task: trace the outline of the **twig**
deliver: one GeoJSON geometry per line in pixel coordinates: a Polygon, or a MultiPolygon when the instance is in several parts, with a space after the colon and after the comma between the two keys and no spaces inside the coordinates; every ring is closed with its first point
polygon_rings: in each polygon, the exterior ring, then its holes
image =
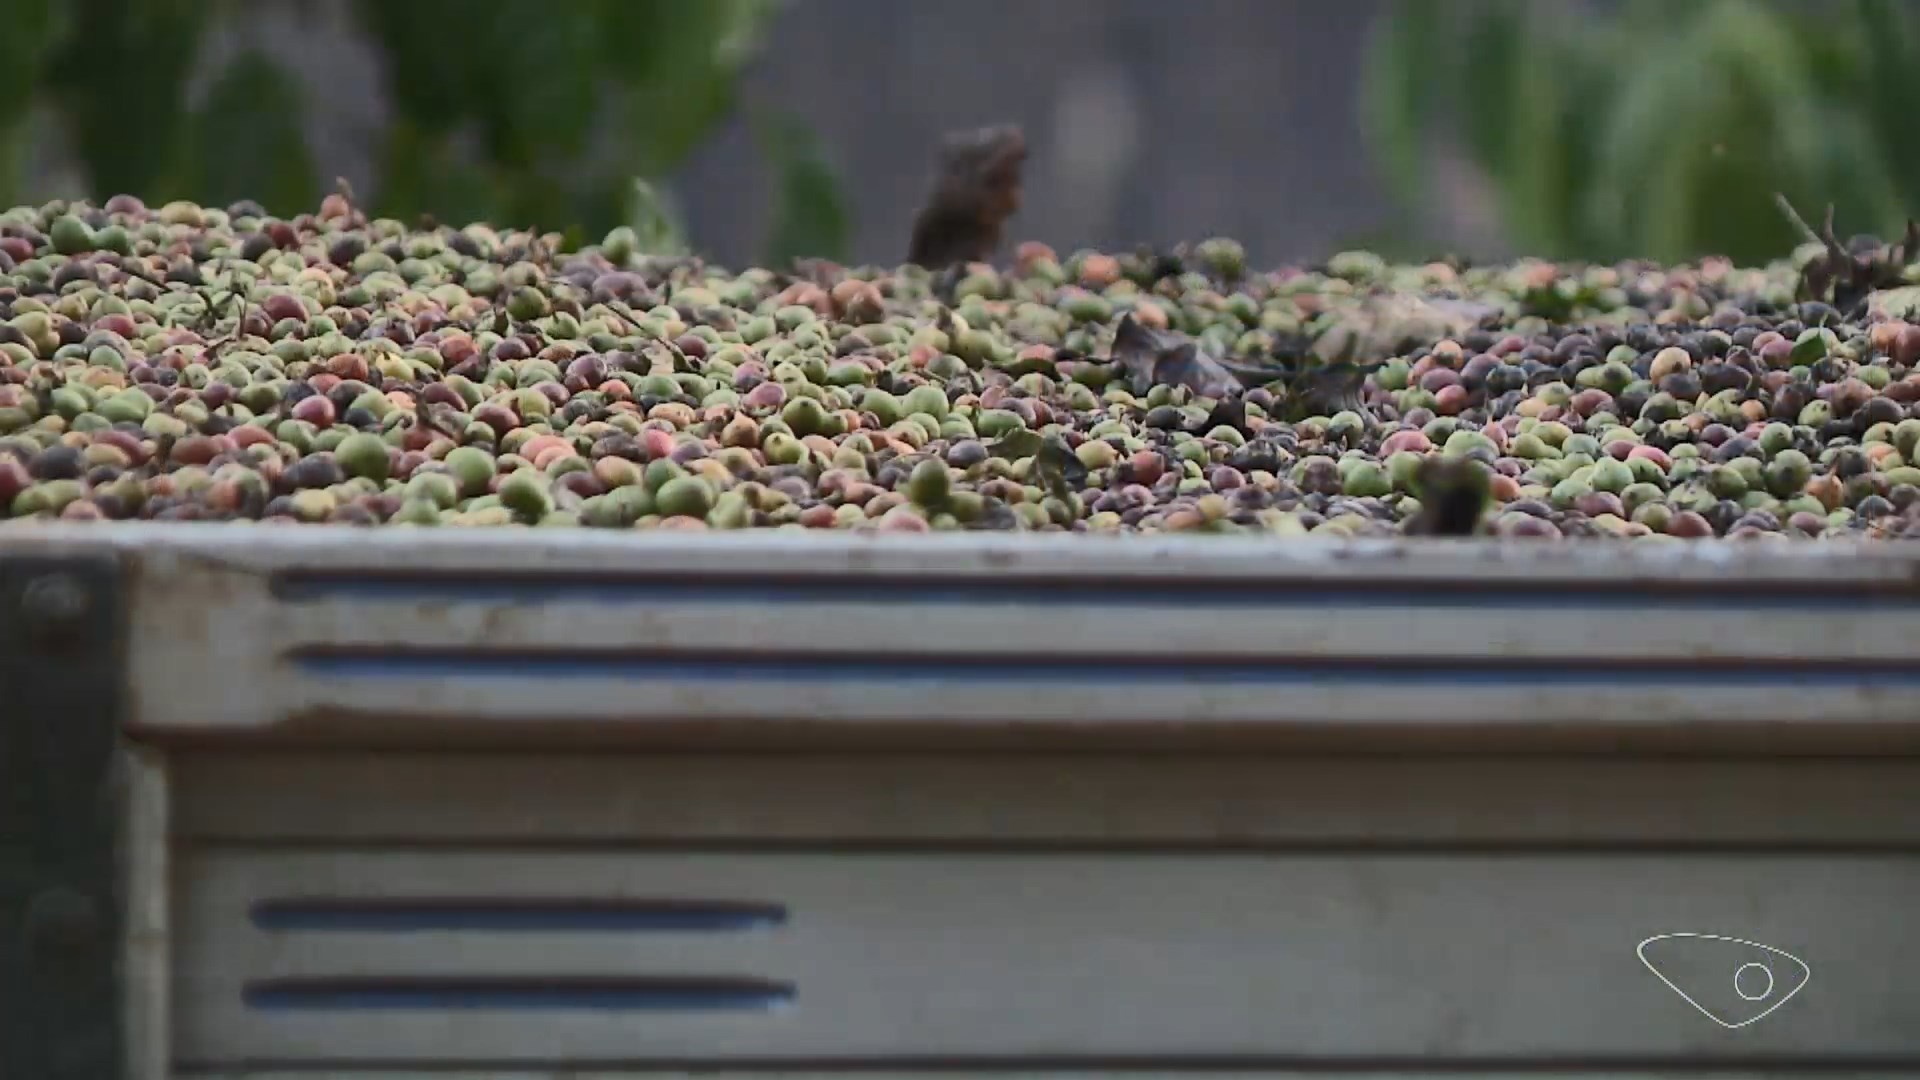
{"type": "MultiPolygon", "coordinates": [[[[1824,245],[1825,241],[1808,224],[1797,212],[1783,193],[1775,192],[1775,202],[1791,224],[1811,243],[1824,245]]],[[[1832,219],[1829,215],[1829,228],[1832,219]]]]}

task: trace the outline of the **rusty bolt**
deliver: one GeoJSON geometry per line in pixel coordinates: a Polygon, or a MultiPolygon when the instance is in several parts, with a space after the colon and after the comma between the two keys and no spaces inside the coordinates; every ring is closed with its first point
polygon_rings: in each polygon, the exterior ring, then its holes
{"type": "Polygon", "coordinates": [[[27,583],[21,595],[21,611],[28,624],[40,638],[61,638],[77,630],[92,602],[88,589],[80,580],[70,574],[56,572],[37,577],[27,583]]]}

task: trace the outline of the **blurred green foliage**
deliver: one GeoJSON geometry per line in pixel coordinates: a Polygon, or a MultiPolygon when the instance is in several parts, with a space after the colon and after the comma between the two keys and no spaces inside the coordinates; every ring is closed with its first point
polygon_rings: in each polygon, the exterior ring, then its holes
{"type": "Polygon", "coordinates": [[[1823,206],[1835,205],[1840,231],[1897,235],[1908,213],[1920,208],[1920,78],[1920,5],[1906,0],[1832,0],[1823,4],[1747,0],[1625,0],[1610,13],[1571,0],[1397,0],[1378,23],[1365,60],[1361,118],[1372,150],[1404,204],[1418,206],[1433,175],[1436,146],[1452,144],[1490,185],[1510,244],[1525,253],[1558,258],[1679,260],[1720,253],[1747,264],[1781,256],[1803,240],[1777,208],[1773,194],[1780,191],[1817,221],[1823,206]]]}
{"type": "MultiPolygon", "coordinates": [[[[352,24],[379,51],[384,93],[392,108],[373,190],[357,193],[377,213],[409,220],[424,214],[452,223],[481,221],[569,233],[575,241],[595,240],[616,225],[630,225],[644,241],[677,247],[681,230],[658,184],[740,108],[738,84],[781,0],[350,0],[352,24]]],[[[0,205],[17,202],[40,110],[57,123],[93,199],[128,191],[154,204],[178,198],[220,204],[251,197],[282,216],[314,208],[332,180],[320,174],[303,134],[309,103],[299,80],[260,50],[241,48],[216,73],[198,70],[208,42],[222,22],[246,16],[249,0],[0,0],[0,22],[9,36],[8,107],[0,118],[0,205]]],[[[777,196],[770,241],[773,252],[844,259],[849,229],[832,168],[796,119],[773,112],[755,123],[777,196]]]]}

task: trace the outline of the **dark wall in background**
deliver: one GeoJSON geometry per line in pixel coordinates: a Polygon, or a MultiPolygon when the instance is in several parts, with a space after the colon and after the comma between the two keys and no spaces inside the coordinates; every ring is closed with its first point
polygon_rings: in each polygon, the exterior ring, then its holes
{"type": "MultiPolygon", "coordinates": [[[[840,167],[857,214],[856,258],[893,261],[902,255],[912,213],[928,182],[932,147],[943,130],[1005,120],[1022,123],[1031,144],[1025,206],[1011,233],[1070,249],[1234,235],[1260,260],[1321,255],[1384,224],[1389,210],[1372,176],[1356,126],[1357,66],[1367,25],[1381,5],[1373,0],[971,0],[965,3],[889,0],[795,0],[781,18],[747,91],[754,99],[783,104],[811,120],[840,167]]],[[[752,255],[767,214],[762,182],[745,128],[735,124],[701,153],[678,187],[701,243],[732,262],[752,255]]]]}

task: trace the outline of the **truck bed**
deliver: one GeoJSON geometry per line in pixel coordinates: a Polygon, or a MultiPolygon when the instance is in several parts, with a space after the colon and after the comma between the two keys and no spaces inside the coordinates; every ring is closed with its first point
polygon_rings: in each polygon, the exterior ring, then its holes
{"type": "Polygon", "coordinates": [[[1908,932],[1920,880],[1920,673],[1913,662],[1920,551],[1903,544],[1343,542],[1009,536],[609,535],[602,532],[85,525],[0,530],[0,791],[0,919],[23,927],[0,956],[0,1076],[511,1078],[660,1074],[1343,1075],[1749,1076],[1907,1074],[1920,1067],[1920,937],[1908,932]]]}

